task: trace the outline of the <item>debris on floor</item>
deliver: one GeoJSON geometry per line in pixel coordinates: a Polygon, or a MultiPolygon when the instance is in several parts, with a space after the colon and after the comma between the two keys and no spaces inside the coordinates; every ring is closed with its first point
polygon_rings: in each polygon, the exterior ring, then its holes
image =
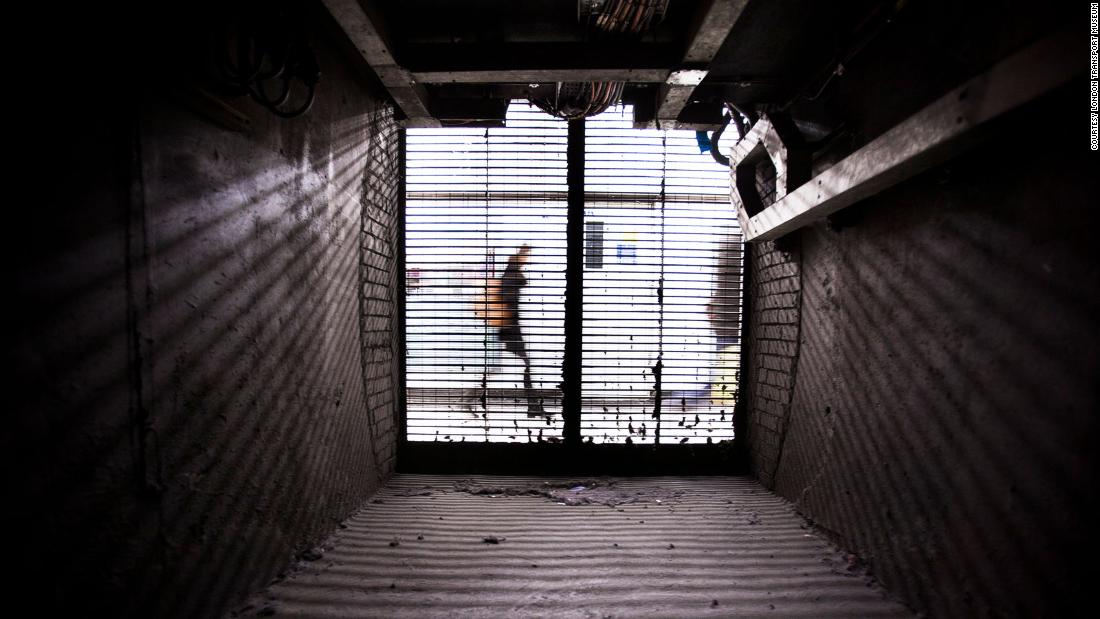
{"type": "Polygon", "coordinates": [[[509,485],[483,484],[468,480],[459,481],[454,484],[454,490],[475,495],[492,497],[515,496],[540,496],[566,506],[593,505],[603,505],[613,507],[635,503],[660,503],[681,497],[682,491],[658,487],[630,490],[618,488],[614,480],[606,479],[585,479],[558,482],[550,481],[509,485]]]}
{"type": "Polygon", "coordinates": [[[393,491],[392,495],[405,497],[412,496],[430,496],[433,494],[431,486],[426,485],[420,488],[408,488],[396,490],[393,491]]]}
{"type": "Polygon", "coordinates": [[[858,556],[852,553],[836,552],[828,554],[822,558],[822,562],[829,566],[830,570],[834,573],[846,576],[869,576],[869,570],[867,564],[858,556]]]}

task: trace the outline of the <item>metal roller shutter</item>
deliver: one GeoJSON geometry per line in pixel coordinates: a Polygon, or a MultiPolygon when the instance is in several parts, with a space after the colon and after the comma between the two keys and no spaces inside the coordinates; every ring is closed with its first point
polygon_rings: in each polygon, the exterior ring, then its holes
{"type": "Polygon", "coordinates": [[[585,229],[600,228],[600,248],[586,246],[584,281],[582,436],[600,442],[664,443],[715,442],[733,439],[733,411],[739,366],[741,232],[729,201],[729,171],[701,152],[694,131],[634,130],[630,108],[619,107],[587,120],[585,154],[585,229]]]}
{"type": "Polygon", "coordinates": [[[523,103],[509,107],[506,128],[407,130],[406,196],[406,366],[407,436],[409,440],[484,441],[559,440],[562,432],[560,390],[563,345],[566,196],[566,123],[523,103]],[[519,293],[519,336],[501,330],[517,318],[507,302],[509,284],[502,284],[510,259],[526,244],[531,250],[522,272],[527,281],[519,293]],[[521,344],[530,362],[531,392],[525,390],[525,364],[516,352],[521,344]],[[529,416],[532,398],[548,415],[529,416]]]}
{"type": "MultiPolygon", "coordinates": [[[[413,441],[560,441],[563,429],[560,388],[565,337],[564,322],[567,199],[566,170],[567,125],[522,102],[510,105],[505,129],[420,129],[407,131],[406,222],[406,437],[413,441]],[[525,244],[531,249],[520,269],[527,284],[519,288],[508,266],[525,244]],[[530,363],[530,381],[525,380],[524,352],[530,363]]],[[[740,314],[740,232],[728,201],[728,172],[698,150],[694,133],[630,130],[630,108],[617,107],[587,121],[584,239],[584,278],[581,435],[588,442],[715,442],[732,438],[740,314]],[[655,418],[657,367],[661,368],[660,420],[655,418]]]]}

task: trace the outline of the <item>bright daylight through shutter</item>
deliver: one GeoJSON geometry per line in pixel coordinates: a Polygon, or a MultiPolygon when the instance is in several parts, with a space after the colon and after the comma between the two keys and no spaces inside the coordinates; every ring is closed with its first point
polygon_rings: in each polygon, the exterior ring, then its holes
{"type": "MultiPolygon", "coordinates": [[[[559,441],[562,434],[561,398],[566,242],[566,124],[524,103],[510,105],[506,128],[407,130],[406,243],[407,437],[415,441],[559,441]]],[[[591,442],[716,442],[733,438],[733,407],[739,363],[741,235],[728,200],[728,171],[700,151],[693,131],[631,130],[631,109],[617,107],[587,120],[584,239],[584,280],[582,437],[591,442]],[[658,418],[654,418],[658,373],[662,397],[658,418]]]]}
{"type": "Polygon", "coordinates": [[[585,210],[586,231],[600,229],[600,243],[585,246],[582,436],[600,442],[716,442],[733,438],[733,409],[739,364],[740,287],[740,230],[729,202],[729,171],[700,150],[694,131],[632,130],[631,109],[618,106],[586,121],[585,210]],[[663,395],[657,408],[657,382],[663,395]]]}
{"type": "Polygon", "coordinates": [[[498,441],[560,439],[562,432],[560,390],[563,344],[566,199],[566,124],[526,104],[513,104],[508,111],[506,128],[407,130],[406,249],[407,428],[409,440],[498,441]],[[505,277],[511,260],[527,283],[516,290],[514,277],[505,277]],[[530,361],[529,390],[525,380],[526,366],[520,352],[530,361]],[[530,248],[525,260],[519,255],[524,245],[530,248]]]}

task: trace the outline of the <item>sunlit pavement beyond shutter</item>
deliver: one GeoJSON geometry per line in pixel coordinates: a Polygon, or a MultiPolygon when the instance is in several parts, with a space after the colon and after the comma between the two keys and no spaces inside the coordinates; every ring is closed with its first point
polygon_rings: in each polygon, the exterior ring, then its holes
{"type": "Polygon", "coordinates": [[[855,565],[806,526],[787,504],[750,479],[733,477],[596,479],[604,486],[569,487],[573,479],[557,478],[556,497],[471,494],[468,490],[543,488],[548,478],[398,475],[326,541],[319,559],[299,562],[289,576],[252,600],[239,615],[378,617],[504,617],[527,616],[580,617],[905,617],[913,615],[889,598],[855,565]],[[598,504],[566,505],[562,501],[581,502],[590,498],[598,504]]]}

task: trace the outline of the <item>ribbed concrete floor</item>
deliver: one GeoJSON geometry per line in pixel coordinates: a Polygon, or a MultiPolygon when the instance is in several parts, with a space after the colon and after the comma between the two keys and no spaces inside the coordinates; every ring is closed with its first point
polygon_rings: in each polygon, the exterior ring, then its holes
{"type": "Polygon", "coordinates": [[[903,617],[912,616],[805,525],[786,503],[746,478],[622,478],[603,492],[561,490],[562,496],[638,501],[619,505],[564,505],[543,496],[483,496],[455,490],[465,479],[484,486],[515,486],[543,482],[532,478],[399,475],[325,543],[322,558],[298,564],[299,569],[255,598],[241,615],[376,617],[684,617],[707,616],[827,617],[903,617]],[[485,542],[490,535],[501,540],[496,544],[485,542]]]}

